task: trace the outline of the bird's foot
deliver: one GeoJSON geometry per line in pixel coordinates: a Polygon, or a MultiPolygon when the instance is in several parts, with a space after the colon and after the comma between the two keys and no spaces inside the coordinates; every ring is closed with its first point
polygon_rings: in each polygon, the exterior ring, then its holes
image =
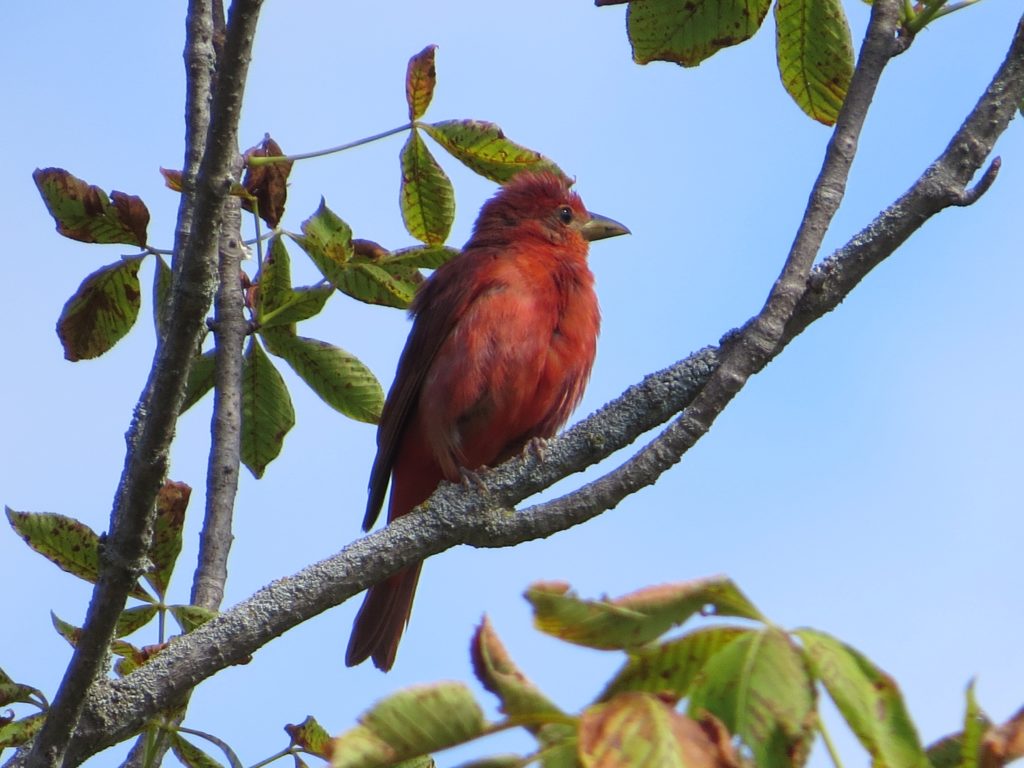
{"type": "MultiPolygon", "coordinates": [[[[487,494],[488,489],[477,471],[470,470],[459,466],[459,472],[462,485],[472,490],[476,490],[487,494]]],[[[480,469],[486,469],[486,467],[480,467],[480,469]]]]}
{"type": "Polygon", "coordinates": [[[522,456],[524,460],[529,456],[533,456],[540,462],[544,461],[549,442],[548,439],[541,437],[533,437],[527,443],[524,448],[522,456]]]}

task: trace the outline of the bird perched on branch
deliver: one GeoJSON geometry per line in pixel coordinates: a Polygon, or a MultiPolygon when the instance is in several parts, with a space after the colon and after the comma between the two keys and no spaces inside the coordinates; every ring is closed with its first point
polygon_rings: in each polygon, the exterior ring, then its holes
{"type": "MultiPolygon", "coordinates": [[[[588,242],[628,233],[624,225],[587,211],[567,179],[552,172],[522,172],[483,205],[471,237],[461,254],[439,268],[419,288],[411,307],[414,322],[381,416],[377,438],[378,450],[369,481],[369,496],[363,526],[367,531],[377,519],[390,478],[389,522],[427,500],[442,480],[459,481],[464,472],[498,464],[522,451],[530,439],[552,437],[579,403],[594,360],[600,317],[593,276],[587,264],[588,242]]],[[[417,562],[369,589],[355,621],[345,660],[350,667],[370,658],[381,671],[392,668],[402,633],[408,621],[421,568],[417,562]]]]}

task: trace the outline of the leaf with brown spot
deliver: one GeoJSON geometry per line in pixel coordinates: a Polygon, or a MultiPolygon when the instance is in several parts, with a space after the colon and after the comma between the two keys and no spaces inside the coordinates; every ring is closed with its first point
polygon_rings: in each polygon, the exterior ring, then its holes
{"type": "Polygon", "coordinates": [[[407,69],[406,80],[406,93],[410,122],[421,118],[430,104],[436,83],[435,54],[437,45],[428,45],[422,51],[410,58],[407,69]]]}
{"type": "Polygon", "coordinates": [[[221,768],[222,764],[196,745],[188,741],[178,733],[171,733],[171,748],[175,755],[186,768],[221,768]]]}
{"type": "Polygon", "coordinates": [[[720,650],[749,629],[729,626],[717,626],[699,629],[653,647],[640,649],[630,653],[630,658],[611,680],[598,700],[603,701],[618,693],[626,691],[645,691],[678,700],[688,695],[691,685],[706,663],[720,650]]]}
{"type": "Polygon", "coordinates": [[[421,129],[454,157],[476,173],[498,183],[504,183],[520,172],[526,170],[536,171],[549,170],[564,177],[565,175],[551,159],[509,140],[498,126],[489,122],[473,120],[450,120],[429,124],[420,124],[421,129]]]}
{"type": "Polygon", "coordinates": [[[250,338],[243,364],[242,379],[242,414],[241,457],[243,462],[256,478],[260,478],[271,461],[278,456],[283,446],[283,440],[295,423],[295,414],[285,382],[254,336],[250,338]]]}
{"type": "Polygon", "coordinates": [[[333,743],[329,734],[312,716],[307,716],[303,722],[297,725],[287,724],[284,728],[291,740],[291,745],[300,747],[304,752],[320,757],[325,760],[331,760],[333,743]]]}
{"type": "MultiPolygon", "coordinates": [[[[280,161],[258,165],[247,164],[242,186],[257,201],[259,216],[271,227],[277,227],[283,215],[287,196],[288,177],[293,165],[292,161],[280,161]]],[[[284,153],[276,142],[267,133],[261,143],[245,152],[246,160],[253,157],[283,157],[284,153]]],[[[243,196],[242,207],[248,211],[253,211],[253,203],[243,196]]]]}
{"type": "Polygon", "coordinates": [[[353,355],[343,349],[318,340],[295,335],[275,329],[273,333],[262,332],[261,336],[266,342],[271,353],[284,359],[292,368],[323,401],[339,412],[351,418],[368,423],[377,423],[383,406],[384,394],[380,384],[369,368],[353,355]]]}
{"type": "Polygon", "coordinates": [[[76,292],[66,303],[57,324],[57,332],[63,346],[65,358],[70,361],[95,358],[106,352],[127,334],[136,321],[141,303],[138,273],[143,257],[132,257],[105,266],[94,272],[83,281],[76,292]]]}
{"type": "Polygon", "coordinates": [[[290,258],[281,236],[275,236],[271,241],[268,254],[262,264],[258,278],[258,289],[255,304],[257,325],[264,329],[287,325],[294,332],[294,324],[318,314],[334,291],[333,286],[323,285],[305,288],[292,289],[290,258]]]}
{"type": "Polygon", "coordinates": [[[582,712],[579,729],[579,754],[584,768],[623,768],[635,766],[660,766],[666,768],[737,768],[738,763],[723,725],[710,716],[699,722],[677,712],[669,705],[655,696],[643,693],[622,693],[605,703],[594,705],[582,712]]]}
{"type": "Polygon", "coordinates": [[[158,493],[157,502],[157,510],[149,556],[154,568],[143,576],[161,599],[165,597],[171,574],[182,545],[182,534],[187,506],[190,498],[191,488],[183,482],[166,481],[158,493]]]}
{"type": "Polygon", "coordinates": [[[150,622],[157,614],[158,606],[153,604],[144,604],[131,607],[122,612],[117,621],[114,634],[118,639],[132,634],[150,622]]]}
{"type": "Polygon", "coordinates": [[[446,246],[415,246],[397,250],[387,256],[386,263],[396,265],[402,265],[419,268],[434,269],[456,257],[461,253],[459,249],[446,246]]]}
{"type": "Polygon", "coordinates": [[[800,650],[785,633],[770,627],[762,630],[752,630],[741,634],[712,655],[695,678],[689,693],[689,713],[694,716],[706,711],[718,717],[732,733],[742,739],[753,754],[757,765],[766,767],[801,766],[806,760],[815,737],[817,690],[800,650]]]}
{"type": "Polygon", "coordinates": [[[805,656],[816,678],[822,682],[843,717],[876,764],[904,768],[927,768],[929,764],[921,746],[918,735],[895,681],[855,649],[824,633],[804,628],[796,632],[804,647],[805,656]]]}
{"type": "Polygon", "coordinates": [[[700,611],[713,608],[716,615],[761,619],[761,615],[730,579],[714,577],[648,588],[611,600],[583,600],[570,591],[567,585],[560,583],[538,583],[531,586],[526,593],[527,600],[533,605],[535,625],[542,631],[564,640],[588,647],[608,650],[637,648],[650,642],[700,611]]]}
{"type": "MultiPolygon", "coordinates": [[[[42,692],[29,685],[17,683],[0,668],[0,707],[16,703],[25,703],[46,709],[46,699],[42,692]]],[[[0,718],[0,725],[4,724],[0,718]]]]}
{"type": "Polygon", "coordinates": [[[431,685],[406,688],[382,700],[359,717],[360,725],[339,736],[333,743],[333,768],[363,768],[392,765],[401,761],[467,742],[482,735],[487,725],[482,712],[468,688],[459,683],[439,683],[431,685]]]}
{"type": "Polygon", "coordinates": [[[627,32],[633,51],[633,59],[641,65],[653,61],[668,61],[688,67],[695,66],[721,49],[740,43],[750,38],[760,27],[770,6],[770,0],[692,0],[684,3],[679,0],[646,0],[630,3],[627,12],[627,32]]]}
{"type": "MultiPolygon", "coordinates": [[[[45,557],[63,570],[86,581],[95,584],[99,577],[99,537],[90,527],[72,518],[54,513],[19,512],[6,506],[6,514],[12,528],[32,549],[45,557]]],[[[153,598],[136,583],[130,594],[148,602],[153,602],[153,598]]]]}
{"type": "Polygon", "coordinates": [[[401,212],[406,229],[412,236],[428,245],[440,245],[448,238],[455,214],[455,198],[451,182],[425,144],[418,131],[414,127],[400,153],[402,176],[400,199],[401,212]]]}
{"type": "Polygon", "coordinates": [[[546,748],[575,738],[575,728],[565,723],[566,715],[531,682],[513,662],[486,615],[472,637],[470,648],[471,659],[475,675],[485,689],[497,696],[501,704],[500,711],[509,717],[522,719],[527,729],[536,736],[539,742],[546,748]],[[556,721],[545,723],[545,718],[556,721]]]}
{"type": "Polygon", "coordinates": [[[801,109],[813,119],[830,126],[834,124],[846,95],[854,68],[854,53],[850,29],[840,0],[777,0],[775,7],[777,61],[781,79],[786,90],[801,109]]]}
{"type": "Polygon", "coordinates": [[[41,728],[45,719],[45,713],[37,713],[24,718],[0,724],[0,750],[10,747],[17,747],[28,743],[41,728]]]}
{"type": "Polygon", "coordinates": [[[147,207],[139,197],[114,190],[109,198],[103,190],[80,179],[61,168],[46,168],[33,171],[33,179],[51,215],[55,220],[58,232],[66,237],[83,242],[108,244],[119,243],[145,247],[147,240],[147,229],[150,217],[147,207]]]}

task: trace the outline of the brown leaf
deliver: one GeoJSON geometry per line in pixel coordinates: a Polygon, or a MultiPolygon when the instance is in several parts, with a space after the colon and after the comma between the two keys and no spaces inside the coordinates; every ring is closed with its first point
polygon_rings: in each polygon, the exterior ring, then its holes
{"type": "Polygon", "coordinates": [[[1000,768],[1019,758],[1024,757],[1024,708],[1021,708],[1012,718],[1005,723],[988,731],[984,737],[982,744],[981,768],[1000,768]]]}
{"type": "Polygon", "coordinates": [[[410,120],[415,121],[423,116],[431,101],[436,83],[435,57],[436,45],[429,45],[420,52],[412,57],[409,61],[406,78],[406,93],[410,120]]]}
{"type": "Polygon", "coordinates": [[[183,172],[179,170],[168,169],[161,167],[160,172],[163,176],[165,180],[165,185],[172,190],[180,193],[183,189],[183,172]]]}
{"type": "MultiPolygon", "coordinates": [[[[293,164],[291,160],[260,165],[247,164],[246,171],[242,184],[246,191],[257,199],[259,216],[271,227],[276,227],[283,216],[287,194],[287,181],[293,164]]],[[[284,153],[276,142],[267,133],[262,142],[245,153],[246,160],[253,157],[283,157],[284,153]]],[[[252,203],[243,197],[242,206],[245,210],[253,211],[252,203]]]]}
{"type": "Polygon", "coordinates": [[[66,237],[87,243],[126,244],[145,247],[147,239],[147,229],[150,216],[147,208],[139,197],[115,191],[109,196],[99,187],[90,184],[61,168],[46,168],[33,171],[33,178],[42,197],[57,226],[57,231],[66,237]]]}
{"type": "Polygon", "coordinates": [[[688,768],[736,768],[738,762],[726,730],[718,720],[707,714],[698,721],[679,713],[656,696],[645,693],[621,693],[607,703],[589,707],[582,715],[579,728],[579,751],[582,764],[587,768],[616,768],[620,766],[647,765],[684,766],[688,768]]]}

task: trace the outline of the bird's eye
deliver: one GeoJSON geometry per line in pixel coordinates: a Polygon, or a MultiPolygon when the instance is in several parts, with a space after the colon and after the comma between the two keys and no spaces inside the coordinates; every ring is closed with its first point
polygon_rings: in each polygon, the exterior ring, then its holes
{"type": "Polygon", "coordinates": [[[573,213],[572,209],[568,206],[562,206],[558,212],[558,216],[561,222],[566,225],[570,224],[573,220],[573,213]]]}

